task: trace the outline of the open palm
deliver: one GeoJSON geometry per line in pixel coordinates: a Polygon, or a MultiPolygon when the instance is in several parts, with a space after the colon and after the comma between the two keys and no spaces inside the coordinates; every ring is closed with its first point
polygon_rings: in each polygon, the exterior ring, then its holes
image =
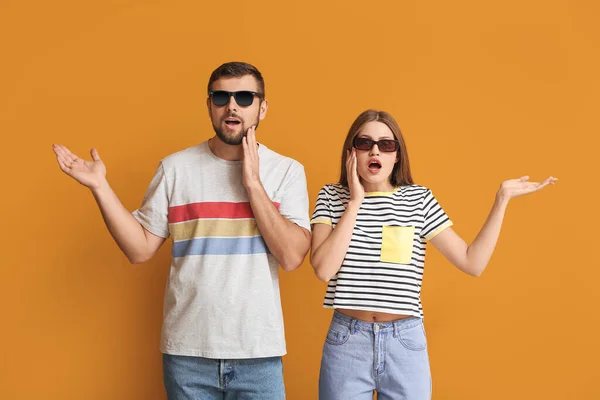
{"type": "Polygon", "coordinates": [[[518,179],[512,179],[504,181],[501,185],[499,192],[500,195],[505,198],[508,199],[532,193],[540,190],[546,186],[550,184],[554,184],[558,179],[551,176],[546,179],[542,182],[529,182],[529,176],[524,176],[518,179]]]}
{"type": "Polygon", "coordinates": [[[73,154],[66,146],[56,144],[52,146],[61,170],[81,184],[89,188],[99,187],[105,179],[106,173],[106,167],[100,158],[96,149],[92,149],[90,153],[93,161],[84,160],[73,154]]]}

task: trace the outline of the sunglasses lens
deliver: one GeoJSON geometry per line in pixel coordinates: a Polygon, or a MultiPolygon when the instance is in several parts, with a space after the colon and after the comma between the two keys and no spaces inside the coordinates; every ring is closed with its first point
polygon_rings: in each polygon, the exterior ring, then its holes
{"type": "Polygon", "coordinates": [[[356,138],[354,143],[354,147],[359,150],[370,150],[373,145],[373,141],[369,139],[365,138],[356,138]]]}
{"type": "Polygon", "coordinates": [[[393,152],[397,150],[397,142],[396,142],[392,140],[379,140],[378,145],[379,149],[384,152],[393,152]]]}
{"type": "Polygon", "coordinates": [[[235,93],[235,97],[236,103],[240,106],[246,107],[251,105],[252,104],[254,99],[254,95],[252,92],[248,91],[240,91],[235,93]]]}
{"type": "Polygon", "coordinates": [[[226,105],[229,101],[229,96],[228,92],[224,91],[216,91],[212,92],[211,97],[213,104],[217,106],[222,106],[226,105]]]}

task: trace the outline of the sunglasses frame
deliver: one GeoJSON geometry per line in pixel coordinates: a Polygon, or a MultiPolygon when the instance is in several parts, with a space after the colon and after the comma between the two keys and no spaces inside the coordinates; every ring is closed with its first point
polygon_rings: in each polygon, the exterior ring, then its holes
{"type": "Polygon", "coordinates": [[[248,90],[243,90],[232,92],[227,91],[223,90],[215,90],[213,91],[209,91],[209,97],[213,105],[220,107],[227,105],[231,101],[231,97],[233,97],[238,105],[242,107],[247,107],[251,106],[254,102],[254,97],[258,97],[258,98],[262,99],[264,95],[260,93],[248,90]],[[252,94],[252,101],[249,105],[244,105],[240,104],[237,97],[239,93],[248,93],[252,94]],[[214,97],[214,93],[225,93],[228,95],[227,102],[221,105],[215,104],[214,97]]]}
{"type": "Polygon", "coordinates": [[[372,139],[361,137],[356,136],[353,140],[352,145],[355,149],[362,151],[370,151],[373,147],[373,146],[377,144],[380,151],[388,153],[395,152],[397,152],[400,148],[400,144],[398,140],[394,139],[381,139],[377,141],[376,141],[372,139]],[[382,150],[378,143],[382,141],[388,141],[393,142],[396,144],[396,148],[393,150],[388,151],[382,150]],[[371,142],[371,146],[367,149],[364,150],[357,147],[356,142],[356,141],[360,139],[362,139],[367,140],[371,142]]]}

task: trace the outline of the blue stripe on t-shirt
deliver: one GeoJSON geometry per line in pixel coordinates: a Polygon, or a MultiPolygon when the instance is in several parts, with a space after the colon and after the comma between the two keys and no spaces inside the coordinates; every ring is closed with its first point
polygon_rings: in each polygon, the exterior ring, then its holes
{"type": "Polygon", "coordinates": [[[270,253],[261,235],[254,237],[249,237],[217,238],[213,237],[207,238],[197,238],[189,240],[174,242],[172,248],[172,253],[173,257],[181,257],[193,255],[217,255],[246,254],[265,254],[270,253]]]}

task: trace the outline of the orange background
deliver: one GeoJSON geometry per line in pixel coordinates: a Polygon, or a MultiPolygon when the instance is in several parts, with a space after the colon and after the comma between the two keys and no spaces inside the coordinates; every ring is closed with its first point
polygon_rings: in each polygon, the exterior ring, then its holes
{"type": "MultiPolygon", "coordinates": [[[[130,266],[107,232],[90,193],[60,172],[50,146],[58,141],[88,159],[91,146],[97,147],[107,166],[109,182],[130,211],[139,206],[160,158],[209,138],[212,132],[205,105],[206,85],[210,72],[224,61],[243,60],[256,64],[265,76],[270,109],[257,134],[260,142],[305,164],[312,211],[319,187],[337,179],[342,142],[353,119],[366,108],[384,109],[396,116],[407,140],[416,182],[431,187],[461,235],[470,242],[483,224],[501,180],[528,174],[537,181],[551,174],[561,179],[553,188],[511,202],[495,255],[482,278],[473,279],[455,269],[431,247],[428,254],[423,296],[434,385],[434,399],[599,399],[599,262],[594,250],[598,224],[596,175],[598,171],[600,36],[597,1],[509,1],[489,3],[474,0],[361,2],[305,0],[301,2],[101,1],[59,1],[0,1],[0,115],[3,230],[1,244],[2,354],[0,358],[0,399],[164,399],[159,344],[163,294],[169,261],[169,243],[147,264],[130,266]]],[[[281,277],[288,350],[284,363],[288,399],[316,399],[320,354],[331,312],[320,308],[326,285],[316,280],[307,260],[301,269],[281,277]]]]}

